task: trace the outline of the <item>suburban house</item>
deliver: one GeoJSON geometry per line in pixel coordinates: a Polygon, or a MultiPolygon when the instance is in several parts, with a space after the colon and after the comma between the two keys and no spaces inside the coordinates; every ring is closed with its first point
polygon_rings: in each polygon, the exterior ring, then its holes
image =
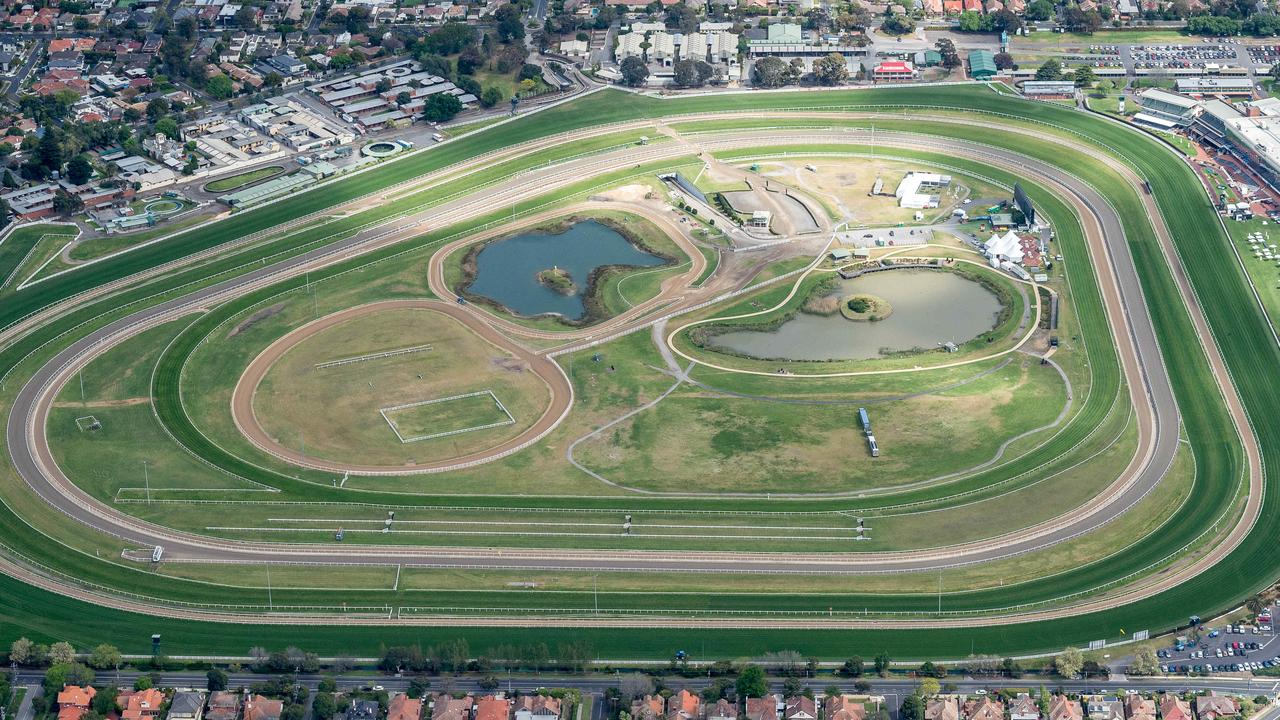
{"type": "Polygon", "coordinates": [[[194,691],[181,691],[176,693],[170,704],[169,711],[167,716],[168,720],[201,720],[204,712],[204,697],[202,693],[194,691]]]}
{"type": "Polygon", "coordinates": [[[937,697],[929,700],[926,705],[925,712],[925,720],[959,720],[959,706],[957,698],[951,696],[946,697],[937,697]]]}
{"type": "Polygon", "coordinates": [[[1159,705],[1160,715],[1163,720],[1192,720],[1191,710],[1189,704],[1171,693],[1165,693],[1159,705]]]}
{"type": "Polygon", "coordinates": [[[785,698],[784,720],[816,720],[817,716],[817,709],[815,700],[802,695],[785,698]]]}
{"type": "Polygon", "coordinates": [[[1196,697],[1195,702],[1196,713],[1200,720],[1214,720],[1218,718],[1238,715],[1240,711],[1236,701],[1232,698],[1218,695],[1212,691],[1208,694],[1196,697]]]}
{"type": "Polygon", "coordinates": [[[58,720],[79,720],[89,709],[92,701],[98,691],[90,686],[81,687],[74,685],[67,685],[57,694],[58,720]]]}
{"type": "Polygon", "coordinates": [[[420,720],[422,716],[423,704],[421,699],[412,699],[404,694],[397,694],[389,701],[387,716],[387,720],[420,720]]]}
{"type": "Polygon", "coordinates": [[[738,705],[722,698],[713,705],[707,706],[706,716],[706,720],[738,720],[739,715],[738,710],[738,705]]]}
{"type": "Polygon", "coordinates": [[[433,699],[431,716],[432,720],[470,720],[471,714],[474,704],[474,699],[470,695],[460,698],[456,698],[446,693],[437,693],[433,699]]]}
{"type": "Polygon", "coordinates": [[[240,704],[240,698],[237,693],[225,691],[217,691],[210,694],[207,710],[204,715],[204,720],[235,720],[239,716],[240,704]]]}
{"type": "Polygon", "coordinates": [[[346,715],[346,720],[378,720],[380,713],[380,707],[378,702],[374,700],[362,699],[356,699],[351,703],[346,715]]]}
{"type": "Polygon", "coordinates": [[[993,699],[989,696],[983,696],[975,700],[967,700],[962,707],[963,717],[967,720],[1004,720],[1004,706],[1002,702],[993,699]]]}
{"type": "Polygon", "coordinates": [[[540,695],[522,695],[513,703],[513,716],[515,720],[558,720],[561,712],[561,704],[559,700],[552,697],[540,695]]]}
{"type": "Polygon", "coordinates": [[[1155,701],[1136,694],[1128,695],[1124,703],[1124,709],[1127,720],[1156,720],[1156,706],[1155,701]]]}
{"type": "Polygon", "coordinates": [[[1125,720],[1123,705],[1117,698],[1094,695],[1083,698],[1085,705],[1085,712],[1090,720],[1125,720]]]}
{"type": "Polygon", "coordinates": [[[665,701],[663,697],[659,695],[647,695],[633,702],[632,707],[632,717],[636,720],[657,720],[665,715],[665,701]]]}
{"type": "Polygon", "coordinates": [[[474,720],[508,720],[510,713],[510,703],[506,698],[494,695],[482,697],[475,704],[474,720]]]}
{"type": "Polygon", "coordinates": [[[824,698],[825,720],[866,720],[866,710],[863,703],[854,701],[850,695],[835,695],[824,698]]]}
{"type": "Polygon", "coordinates": [[[1070,699],[1066,695],[1057,694],[1052,697],[1050,704],[1048,715],[1048,720],[1083,720],[1083,713],[1080,703],[1070,699]]]}
{"type": "Polygon", "coordinates": [[[762,698],[747,698],[745,706],[745,714],[747,720],[777,720],[778,716],[777,712],[778,702],[776,696],[772,695],[768,695],[762,698]]]}
{"type": "Polygon", "coordinates": [[[1010,720],[1039,720],[1040,716],[1038,703],[1027,693],[1020,693],[1009,705],[1010,720]]]}
{"type": "Polygon", "coordinates": [[[668,720],[698,720],[701,716],[702,704],[700,696],[683,689],[682,690],[668,698],[666,716],[668,720]]]}
{"type": "Polygon", "coordinates": [[[127,690],[121,691],[117,697],[117,703],[121,711],[121,720],[152,720],[157,717],[166,698],[162,691],[152,688],[139,691],[127,690]]]}
{"type": "Polygon", "coordinates": [[[244,720],[279,720],[283,710],[283,702],[279,700],[273,700],[259,695],[255,695],[244,703],[244,720]]]}

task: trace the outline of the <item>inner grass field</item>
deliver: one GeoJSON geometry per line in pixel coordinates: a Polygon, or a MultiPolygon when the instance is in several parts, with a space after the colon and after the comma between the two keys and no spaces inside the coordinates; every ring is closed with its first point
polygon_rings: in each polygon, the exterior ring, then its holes
{"type": "MultiPolygon", "coordinates": [[[[253,397],[254,416],[277,443],[311,456],[349,464],[390,465],[447,458],[490,447],[525,430],[543,413],[550,399],[547,386],[520,361],[479,338],[452,317],[427,309],[387,309],[349,319],[301,340],[272,365],[253,397]],[[411,346],[429,346],[431,350],[380,357],[376,354],[411,346]],[[316,367],[332,361],[373,354],[371,359],[326,367],[316,367]],[[415,403],[478,392],[493,393],[431,404],[415,403]],[[453,432],[465,428],[482,428],[471,432],[453,432]]],[[[213,391],[203,377],[192,374],[187,379],[191,394],[200,395],[213,391]]]]}
{"type": "MultiPolygon", "coordinates": [[[[1225,566],[1196,579],[1193,587],[1167,593],[1159,602],[1141,603],[1101,615],[1039,624],[1035,629],[1017,625],[1007,625],[996,631],[968,630],[929,633],[931,647],[941,651],[953,646],[959,655],[964,653],[959,649],[963,643],[966,650],[973,647],[970,641],[976,641],[980,648],[1054,647],[1065,637],[1087,638],[1099,634],[1113,635],[1117,626],[1133,628],[1148,626],[1158,622],[1174,622],[1179,615],[1185,616],[1187,610],[1224,604],[1234,599],[1234,591],[1222,590],[1230,583],[1204,584],[1213,582],[1209,576],[1218,576],[1227,571],[1242,572],[1235,564],[1242,559],[1250,559],[1255,575],[1259,568],[1268,567],[1265,558],[1252,556],[1249,547],[1237,554],[1225,566]]],[[[1222,460],[1230,457],[1231,447],[1206,446],[1201,432],[1213,414],[1211,400],[1183,405],[1193,409],[1186,418],[1190,430],[1189,439],[1195,448],[1197,464],[1208,481],[1205,487],[1196,487],[1196,498],[1222,497],[1220,479],[1229,480],[1237,476],[1222,460]]],[[[1177,185],[1169,180],[1172,175],[1158,173],[1158,155],[1153,152],[1152,157],[1138,157],[1133,162],[1152,172],[1153,183],[1163,204],[1169,201],[1160,194],[1167,191],[1182,204],[1183,212],[1167,209],[1173,222],[1190,231],[1181,236],[1188,238],[1214,237],[1211,226],[1193,227],[1192,216],[1184,209],[1198,209],[1203,203],[1194,202],[1195,195],[1177,194],[1177,185]]],[[[1194,349],[1177,353],[1176,346],[1170,360],[1181,395],[1194,394],[1197,388],[1212,388],[1212,382],[1194,382],[1194,349]]],[[[834,633],[845,643],[863,640],[880,644],[885,647],[904,648],[920,642],[921,637],[907,631],[881,635],[857,632],[834,633]]],[[[1206,270],[1192,265],[1193,277],[1205,292],[1213,287],[1219,295],[1239,287],[1239,279],[1229,274],[1223,275],[1220,263],[1206,270]],[[1202,284],[1206,275],[1219,274],[1211,279],[1217,284],[1202,284]]],[[[1130,241],[1136,244],[1147,239],[1140,227],[1141,210],[1135,207],[1128,190],[1121,190],[1112,194],[1128,213],[1130,241]]],[[[1241,370],[1243,359],[1230,353],[1261,352],[1259,348],[1270,347],[1255,344],[1259,335],[1238,331],[1227,345],[1233,368],[1241,370]]],[[[752,641],[745,641],[728,633],[720,636],[712,647],[721,650],[767,647],[771,636],[766,633],[753,633],[752,641]]],[[[1179,325],[1178,304],[1175,300],[1156,305],[1160,310],[1159,327],[1166,331],[1179,325]]],[[[834,648],[807,634],[789,633],[787,640],[824,653],[834,648]]],[[[321,632],[291,630],[293,641],[313,640],[315,648],[324,647],[327,641],[321,632]]],[[[959,99],[945,90],[929,89],[931,102],[967,104],[972,98],[959,99]]],[[[1048,116],[1059,122],[1074,121],[1072,117],[1052,114],[1065,111],[1026,106],[1028,115],[1048,116]]],[[[174,633],[187,642],[197,639],[189,632],[184,632],[184,626],[158,622],[157,627],[163,625],[166,633],[174,633]]],[[[1159,269],[1162,265],[1148,244],[1139,259],[1145,267],[1159,269]]],[[[1267,393],[1265,388],[1253,387],[1261,392],[1245,393],[1246,401],[1252,405],[1275,395],[1267,393]]],[[[121,619],[105,611],[96,615],[103,621],[97,627],[119,627],[121,619]]],[[[1088,127],[1118,147],[1125,146],[1124,137],[1110,137],[1108,128],[1088,127]]],[[[61,619],[66,615],[62,607],[66,603],[46,602],[49,617],[61,619]]],[[[233,631],[220,633],[219,643],[204,642],[205,646],[222,645],[236,641],[240,637],[233,631]]],[[[1157,271],[1146,279],[1157,291],[1168,290],[1161,287],[1163,276],[1157,271]]],[[[1237,373],[1237,382],[1255,385],[1270,381],[1251,376],[1242,377],[1237,373]]],[[[681,108],[694,108],[707,105],[708,101],[679,102],[681,108]]],[[[814,93],[811,101],[821,103],[839,94],[822,94],[814,93]]],[[[1254,322],[1257,318],[1247,314],[1231,318],[1234,323],[1254,322]]],[[[1167,546],[1175,533],[1162,532],[1156,534],[1167,546]]],[[[1193,514],[1206,518],[1201,503],[1192,504],[1193,514]]],[[[1211,320],[1217,324],[1224,319],[1216,310],[1211,310],[1211,320]]],[[[368,639],[354,639],[350,633],[343,633],[348,642],[368,642],[368,639]]],[[[868,93],[857,98],[883,98],[882,93],[868,93]]],[[[1068,573],[1056,579],[1055,584],[1067,584],[1066,575],[1078,575],[1068,573]]],[[[1096,181],[1103,184],[1112,182],[1104,176],[1096,181]]],[[[1127,561],[1111,566],[1113,572],[1127,561]]],[[[474,636],[479,643],[483,632],[474,636]]],[[[1239,310],[1238,304],[1233,306],[1233,314],[1239,310]]],[[[908,97],[907,91],[895,97],[908,97]]],[[[1216,427],[1223,427],[1219,416],[1216,427]]],[[[683,632],[682,637],[687,640],[690,634],[683,632]]],[[[636,652],[638,647],[632,643],[631,650],[636,652]]],[[[255,629],[255,633],[261,634],[263,629],[255,629]]],[[[1257,329],[1251,324],[1247,330],[1257,329]]],[[[79,638],[86,633],[80,630],[79,638]]],[[[1162,300],[1169,301],[1166,294],[1162,300]]],[[[1246,576],[1237,574],[1228,577],[1246,576]]]]}

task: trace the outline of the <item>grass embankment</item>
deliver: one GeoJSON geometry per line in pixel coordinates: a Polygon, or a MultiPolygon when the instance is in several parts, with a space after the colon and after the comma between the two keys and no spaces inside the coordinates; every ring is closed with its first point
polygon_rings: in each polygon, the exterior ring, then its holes
{"type": "Polygon", "coordinates": [[[14,228],[0,244],[0,291],[13,290],[31,276],[78,234],[78,228],[67,225],[36,224],[14,228]]]}

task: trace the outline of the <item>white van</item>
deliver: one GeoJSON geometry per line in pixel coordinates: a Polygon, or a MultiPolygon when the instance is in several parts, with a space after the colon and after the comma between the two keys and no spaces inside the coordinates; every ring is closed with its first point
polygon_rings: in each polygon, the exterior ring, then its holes
{"type": "Polygon", "coordinates": [[[437,143],[442,142],[446,139],[441,133],[436,133],[432,135],[432,139],[437,143]]]}

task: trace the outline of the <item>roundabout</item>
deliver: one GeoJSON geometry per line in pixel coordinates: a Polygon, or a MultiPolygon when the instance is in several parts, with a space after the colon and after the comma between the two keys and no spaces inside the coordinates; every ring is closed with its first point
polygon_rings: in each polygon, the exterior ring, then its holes
{"type": "MultiPolygon", "coordinates": [[[[986,341],[984,327],[913,343],[955,343],[958,353],[943,351],[758,367],[682,345],[691,325],[782,318],[837,270],[826,260],[843,217],[819,218],[824,231],[745,251],[750,239],[670,203],[657,173],[711,165],[726,184],[758,157],[866,157],[877,110],[859,103],[912,99],[898,92],[830,94],[834,108],[820,115],[757,108],[751,113],[657,100],[647,119],[551,132],[476,163],[519,168],[526,154],[579,151],[486,186],[460,188],[466,166],[436,169],[347,209],[388,214],[383,222],[127,309],[78,319],[53,298],[4,333],[14,361],[6,443],[15,471],[5,505],[59,510],[28,516],[32,529],[74,548],[54,574],[36,546],[11,549],[4,572],[49,591],[118,610],[218,622],[229,646],[248,624],[287,624],[320,647],[344,624],[364,644],[390,625],[431,625],[486,641],[486,627],[640,628],[667,638],[719,628],[753,628],[752,638],[725,636],[711,646],[739,654],[777,640],[772,631],[810,631],[797,640],[825,656],[841,638],[877,641],[904,657],[946,657],[975,641],[984,652],[1047,651],[1126,628],[1163,629],[1238,601],[1240,590],[1206,585],[1258,551],[1258,529],[1269,527],[1259,430],[1247,421],[1271,397],[1248,384],[1270,381],[1240,370],[1277,349],[1271,340],[1221,342],[1221,308],[1198,298],[1240,286],[1231,266],[1184,265],[1177,239],[1208,202],[1178,189],[1176,157],[1114,155],[1115,142],[1149,142],[1089,117],[1083,135],[1055,130],[1075,112],[1019,102],[1000,139],[970,137],[989,91],[976,87],[940,91],[956,108],[874,136],[876,157],[957,169],[995,189],[1021,182],[1052,226],[1063,262],[1046,283],[1060,300],[1060,327],[1051,329],[1040,284],[1005,276],[1011,300],[988,307],[947,301],[1002,332],[986,341]],[[583,210],[637,213],[685,255],[669,267],[623,272],[613,312],[584,328],[545,325],[463,301],[449,259],[480,243],[583,210]],[[323,565],[335,586],[321,593],[303,579],[273,589],[288,615],[255,606],[262,587],[241,588],[243,611],[214,606],[228,576],[266,566],[323,565]],[[105,467],[196,456],[211,479],[188,473],[185,487],[157,470],[142,496],[135,481],[85,471],[91,453],[105,467]],[[744,587],[715,596],[670,593],[646,579],[678,572],[689,588],[735,587],[750,577],[792,578],[797,591],[782,609],[772,594],[744,587]],[[157,587],[142,599],[115,592],[153,546],[164,546],[157,587]],[[558,593],[502,594],[502,585],[529,574],[553,574],[558,593]],[[857,407],[868,407],[885,455],[864,458],[857,407]],[[394,569],[396,589],[356,588],[355,567],[394,569]],[[110,377],[147,377],[87,396],[77,381],[110,377]],[[119,427],[152,428],[146,448],[112,439],[119,427]],[[650,182],[653,198],[604,199],[614,188],[650,182]],[[605,611],[582,610],[593,575],[604,589],[605,611]],[[749,457],[771,477],[766,486],[734,466],[749,457]],[[466,569],[474,585],[450,590],[449,573],[466,569]],[[46,337],[73,320],[76,332],[44,348],[46,337]],[[620,139],[637,131],[657,140],[642,149],[620,139]],[[951,465],[930,460],[953,437],[951,465]],[[74,421],[92,414],[102,431],[84,431],[74,421]],[[334,543],[335,528],[360,541],[334,543]]],[[[888,298],[896,312],[876,323],[832,320],[857,330],[908,320],[907,303],[888,298]]],[[[935,251],[979,265],[984,260],[958,240],[935,251]]],[[[618,640],[595,634],[610,657],[625,654],[618,640]]]]}

